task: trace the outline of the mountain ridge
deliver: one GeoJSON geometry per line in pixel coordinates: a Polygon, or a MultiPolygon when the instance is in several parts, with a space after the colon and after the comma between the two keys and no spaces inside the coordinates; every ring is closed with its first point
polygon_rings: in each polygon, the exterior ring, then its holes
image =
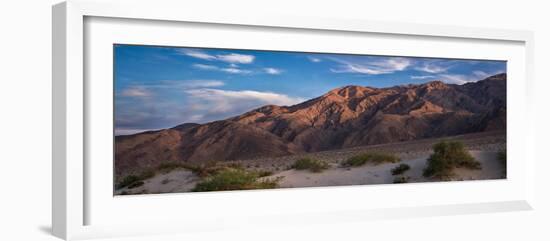
{"type": "Polygon", "coordinates": [[[186,123],[168,129],[115,137],[115,168],[117,175],[122,175],[147,167],[154,167],[165,161],[191,162],[218,161],[255,158],[265,156],[281,156],[307,152],[313,152],[365,145],[379,144],[494,130],[506,130],[506,74],[499,74],[478,81],[462,85],[446,84],[440,81],[433,81],[421,84],[377,88],[354,85],[345,86],[331,90],[321,96],[290,106],[266,105],[227,119],[202,124],[186,123]]]}

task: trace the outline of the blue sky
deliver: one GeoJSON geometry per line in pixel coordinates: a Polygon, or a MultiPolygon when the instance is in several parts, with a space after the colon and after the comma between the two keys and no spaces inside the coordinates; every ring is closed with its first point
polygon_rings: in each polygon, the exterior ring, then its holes
{"type": "Polygon", "coordinates": [[[444,59],[310,53],[245,50],[164,47],[125,45],[114,45],[115,55],[115,134],[119,135],[172,127],[186,122],[203,123],[228,118],[267,104],[284,105],[292,105],[324,94],[332,89],[348,85],[356,85],[376,87],[388,87],[405,84],[417,84],[437,80],[452,84],[462,84],[479,80],[495,74],[506,72],[506,61],[500,61],[444,59]]]}

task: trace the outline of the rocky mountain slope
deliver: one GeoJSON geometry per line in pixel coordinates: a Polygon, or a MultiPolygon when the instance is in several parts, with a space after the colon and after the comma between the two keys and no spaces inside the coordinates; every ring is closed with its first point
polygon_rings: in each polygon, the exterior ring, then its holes
{"type": "Polygon", "coordinates": [[[154,167],[165,161],[175,162],[193,162],[218,161],[264,157],[272,157],[360,146],[456,135],[461,134],[506,129],[506,74],[499,74],[479,81],[460,85],[454,85],[436,81],[418,85],[397,86],[388,88],[376,88],[357,86],[348,86],[332,90],[321,96],[293,106],[265,106],[228,119],[202,124],[187,123],[168,129],[115,137],[115,168],[117,176],[124,175],[145,168],[154,167]]]}

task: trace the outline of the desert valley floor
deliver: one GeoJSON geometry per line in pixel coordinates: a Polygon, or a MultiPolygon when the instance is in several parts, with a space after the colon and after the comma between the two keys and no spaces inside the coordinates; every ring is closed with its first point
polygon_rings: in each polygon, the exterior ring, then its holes
{"type": "MultiPolygon", "coordinates": [[[[348,185],[387,184],[394,183],[396,176],[392,175],[391,169],[402,163],[408,164],[411,168],[403,174],[397,176],[410,183],[442,181],[423,177],[422,173],[426,165],[426,161],[432,152],[432,146],[436,143],[443,140],[453,140],[462,142],[473,157],[481,163],[481,170],[475,170],[460,168],[454,169],[455,176],[450,181],[502,179],[506,177],[506,167],[497,157],[498,152],[506,149],[506,131],[495,131],[460,135],[451,137],[427,139],[412,141],[367,146],[303,154],[272,158],[263,158],[248,160],[227,161],[220,165],[239,165],[247,170],[268,172],[271,174],[260,179],[271,180],[277,179],[279,188],[315,187],[348,185]],[[342,167],[340,164],[349,157],[366,152],[379,152],[390,153],[399,157],[401,161],[397,163],[368,164],[357,167],[342,167]],[[317,173],[306,170],[295,170],[290,167],[297,159],[308,157],[327,162],[330,166],[327,170],[317,173]]],[[[191,171],[183,168],[177,168],[166,172],[157,174],[143,181],[141,186],[130,188],[126,187],[115,190],[115,194],[145,194],[190,192],[202,178],[191,171]]]]}

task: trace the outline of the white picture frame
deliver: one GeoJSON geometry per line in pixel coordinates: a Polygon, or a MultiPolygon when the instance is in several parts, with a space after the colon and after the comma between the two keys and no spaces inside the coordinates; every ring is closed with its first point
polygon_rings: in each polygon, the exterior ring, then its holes
{"type": "MultiPolygon", "coordinates": [[[[534,194],[534,173],[535,163],[533,126],[529,117],[533,116],[530,109],[533,67],[533,35],[530,31],[505,30],[339,19],[305,18],[294,16],[281,16],[267,12],[216,16],[207,14],[207,10],[194,8],[192,3],[177,1],[138,2],[117,0],[107,2],[72,0],[53,6],[53,166],[52,223],[54,235],[67,240],[132,235],[188,232],[248,225],[264,226],[268,224],[289,225],[304,222],[319,223],[392,218],[523,210],[531,210],[534,194]],[[100,135],[89,138],[92,128],[109,128],[89,124],[109,114],[95,114],[96,96],[109,89],[103,86],[86,82],[86,78],[94,78],[85,69],[93,68],[101,74],[110,71],[92,64],[100,60],[107,61],[108,57],[100,51],[90,61],[88,48],[97,48],[86,41],[107,42],[119,41],[124,37],[125,43],[142,43],[154,41],[160,45],[178,44],[175,35],[163,34],[165,24],[177,28],[186,24],[200,24],[229,31],[240,31],[250,29],[251,34],[271,31],[275,34],[297,33],[307,35],[312,32],[319,36],[358,35],[389,36],[396,39],[407,38],[446,42],[434,56],[481,57],[467,51],[459,55],[451,48],[462,44],[487,50],[486,55],[511,61],[508,99],[511,110],[509,114],[508,147],[508,165],[510,173],[507,180],[476,182],[415,184],[394,186],[388,185],[337,187],[193,194],[146,195],[138,197],[112,197],[95,190],[106,185],[96,183],[95,175],[108,175],[105,165],[99,166],[89,160],[92,144],[103,139],[100,135]],[[178,209],[183,202],[192,205],[213,205],[221,200],[232,205],[232,209],[214,208],[200,217],[189,209],[184,219],[178,209]],[[161,35],[156,39],[133,33],[128,25],[141,26],[161,35]],[[415,198],[410,200],[389,201],[398,194],[421,194],[431,201],[415,198]],[[432,200],[438,194],[450,190],[467,193],[464,198],[458,199],[450,193],[440,200],[432,200]],[[125,37],[109,35],[101,26],[129,33],[125,37]],[[141,207],[157,207],[130,217],[131,211],[141,207]],[[253,200],[267,205],[241,204],[245,200],[253,200]],[[377,198],[361,199],[377,192],[377,198]],[[357,195],[356,200],[346,202],[352,195],[357,195]],[[278,200],[278,206],[269,205],[273,200],[278,200]],[[291,203],[280,200],[300,200],[291,203]],[[323,200],[312,205],[311,200],[323,200]]],[[[400,49],[383,52],[399,55],[429,55],[431,53],[404,47],[400,49]]],[[[286,42],[270,48],[305,50],[306,46],[291,46],[286,42]]],[[[113,182],[108,177],[104,183],[113,182]]],[[[206,45],[216,45],[215,41],[206,45]]]]}

